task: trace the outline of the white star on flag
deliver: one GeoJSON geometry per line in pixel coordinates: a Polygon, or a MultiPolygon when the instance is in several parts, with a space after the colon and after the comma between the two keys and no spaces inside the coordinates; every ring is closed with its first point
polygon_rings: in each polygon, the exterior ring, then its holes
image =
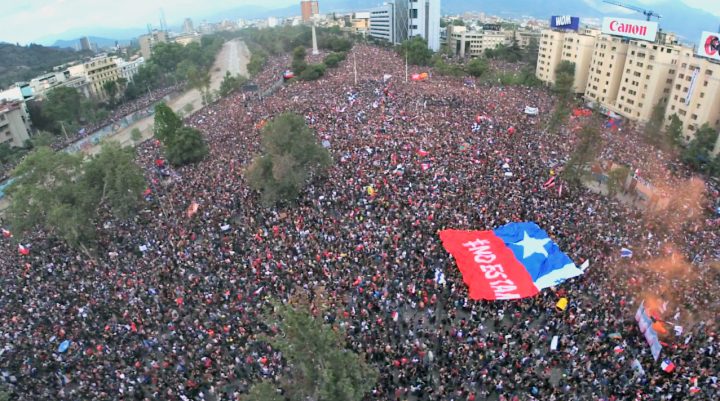
{"type": "Polygon", "coordinates": [[[548,238],[541,239],[530,237],[527,232],[524,232],[524,236],[523,240],[516,243],[516,245],[523,247],[523,258],[525,259],[531,256],[536,253],[541,254],[548,258],[547,250],[543,247],[551,240],[548,238]]]}

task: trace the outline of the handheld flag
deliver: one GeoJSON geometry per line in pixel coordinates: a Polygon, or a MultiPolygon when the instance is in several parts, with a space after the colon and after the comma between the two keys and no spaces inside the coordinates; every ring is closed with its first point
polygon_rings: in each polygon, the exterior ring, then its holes
{"type": "Polygon", "coordinates": [[[627,248],[622,248],[620,254],[621,257],[624,258],[631,258],[633,255],[633,251],[627,248]]]}
{"type": "Polygon", "coordinates": [[[29,254],[30,252],[28,248],[27,248],[21,244],[19,244],[18,249],[19,253],[24,256],[30,255],[29,254]]]}
{"type": "Polygon", "coordinates": [[[454,257],[463,276],[463,281],[469,286],[469,296],[475,300],[483,299],[488,300],[518,299],[536,295],[540,290],[560,284],[567,279],[579,276],[583,273],[559,248],[539,226],[531,222],[510,223],[491,231],[478,231],[444,230],[440,232],[440,237],[446,250],[454,257]]]}
{"type": "Polygon", "coordinates": [[[665,359],[661,364],[661,369],[666,372],[669,373],[671,373],[675,368],[675,364],[671,361],[669,359],[665,359]]]}
{"type": "Polygon", "coordinates": [[[4,229],[2,229],[2,234],[4,238],[10,238],[12,237],[12,233],[8,230],[4,229]]]}

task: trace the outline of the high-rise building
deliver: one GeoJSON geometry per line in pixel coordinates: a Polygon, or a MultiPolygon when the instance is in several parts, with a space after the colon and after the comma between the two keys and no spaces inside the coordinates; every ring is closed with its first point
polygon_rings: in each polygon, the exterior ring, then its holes
{"type": "Polygon", "coordinates": [[[303,22],[309,22],[312,18],[314,16],[319,14],[319,4],[317,0],[301,0],[301,14],[303,22]]]}
{"type": "MultiPolygon", "coordinates": [[[[683,138],[686,142],[691,140],[697,130],[705,124],[716,130],[720,129],[720,96],[716,96],[720,91],[720,63],[703,58],[696,57],[686,52],[680,55],[676,66],[677,70],[666,108],[666,123],[669,124],[674,114],[682,121],[683,138]]],[[[720,151],[720,137],[715,147],[715,152],[720,151]]]]}
{"type": "Polygon", "coordinates": [[[371,10],[370,21],[370,36],[390,41],[392,43],[399,44],[411,37],[419,36],[427,40],[429,48],[435,51],[440,49],[440,0],[398,0],[387,3],[380,7],[371,10]],[[391,23],[387,24],[388,18],[390,18],[391,23]]]}
{"type": "Polygon", "coordinates": [[[194,32],[194,28],[192,19],[191,18],[187,18],[184,20],[183,27],[183,33],[188,34],[192,33],[194,32]]]}
{"type": "Polygon", "coordinates": [[[468,31],[466,27],[462,26],[453,26],[449,28],[448,41],[448,45],[450,50],[454,55],[462,57],[481,57],[486,49],[493,49],[502,44],[508,44],[507,36],[502,31],[486,30],[478,30],[468,31]]]}
{"type": "Polygon", "coordinates": [[[394,5],[391,3],[387,3],[382,6],[370,10],[369,23],[369,35],[374,38],[386,41],[392,43],[396,43],[395,38],[395,28],[393,15],[394,9],[394,5]]]}
{"type": "Polygon", "coordinates": [[[91,50],[91,44],[88,37],[86,36],[81,38],[80,39],[80,50],[91,50]]]}
{"type": "Polygon", "coordinates": [[[585,93],[585,99],[595,104],[615,104],[620,88],[621,80],[616,78],[622,75],[627,55],[628,41],[623,38],[607,35],[599,35],[595,43],[585,93]]]}

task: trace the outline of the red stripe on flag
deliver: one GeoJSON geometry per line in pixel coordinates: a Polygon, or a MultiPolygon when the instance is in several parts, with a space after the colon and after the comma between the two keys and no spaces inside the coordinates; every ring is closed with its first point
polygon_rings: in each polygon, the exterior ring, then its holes
{"type": "Polygon", "coordinates": [[[491,231],[478,231],[444,230],[440,232],[440,237],[446,250],[452,254],[463,276],[463,281],[469,286],[469,296],[475,300],[483,299],[488,300],[513,299],[529,297],[537,294],[538,290],[524,266],[516,259],[511,249],[506,246],[502,240],[491,231]]]}

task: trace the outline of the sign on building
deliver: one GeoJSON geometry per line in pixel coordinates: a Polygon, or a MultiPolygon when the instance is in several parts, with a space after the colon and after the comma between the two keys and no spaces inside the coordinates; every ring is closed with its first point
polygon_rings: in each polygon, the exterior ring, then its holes
{"type": "Polygon", "coordinates": [[[552,16],[550,20],[550,27],[555,29],[572,30],[576,31],[579,29],[580,19],[579,17],[567,16],[566,14],[561,16],[552,16]]]}
{"type": "Polygon", "coordinates": [[[703,31],[697,50],[697,54],[702,57],[707,57],[716,60],[720,60],[720,33],[718,33],[703,31]]]}
{"type": "Polygon", "coordinates": [[[501,25],[497,24],[483,24],[482,27],[483,30],[490,31],[500,31],[501,29],[501,25]]]}
{"type": "Polygon", "coordinates": [[[654,21],[649,21],[630,19],[611,17],[605,17],[603,20],[602,29],[602,33],[649,41],[655,41],[658,27],[658,23],[654,21]]]}

